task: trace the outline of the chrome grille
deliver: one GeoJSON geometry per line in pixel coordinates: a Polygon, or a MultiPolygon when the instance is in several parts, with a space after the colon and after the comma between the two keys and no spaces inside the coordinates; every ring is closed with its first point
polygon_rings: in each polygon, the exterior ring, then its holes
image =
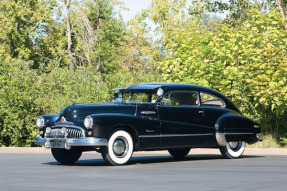
{"type": "Polygon", "coordinates": [[[68,128],[67,127],[68,138],[73,138],[80,139],[78,138],[83,137],[82,131],[78,129],[68,128]]]}
{"type": "Polygon", "coordinates": [[[83,133],[85,133],[82,130],[73,128],[66,128],[66,133],[64,134],[61,133],[61,129],[59,128],[55,129],[52,129],[50,134],[45,134],[45,138],[66,138],[79,139],[81,137],[85,137],[83,133]]]}

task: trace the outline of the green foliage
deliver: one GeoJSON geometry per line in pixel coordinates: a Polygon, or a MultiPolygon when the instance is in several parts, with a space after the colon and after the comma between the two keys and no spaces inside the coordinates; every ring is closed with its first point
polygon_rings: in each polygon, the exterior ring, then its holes
{"type": "MultiPolygon", "coordinates": [[[[120,62],[121,61],[124,49],[122,46],[126,30],[126,26],[122,19],[117,13],[115,9],[116,1],[104,0],[99,0],[97,5],[94,1],[87,1],[87,5],[80,9],[74,13],[74,19],[79,21],[75,26],[74,30],[78,35],[82,35],[83,31],[81,28],[83,24],[82,22],[89,22],[90,26],[85,25],[87,31],[89,26],[93,31],[94,36],[90,36],[90,38],[85,41],[90,40],[90,45],[88,45],[92,53],[88,58],[86,54],[81,57],[86,57],[90,61],[89,65],[93,65],[97,67],[97,69],[103,73],[110,73],[120,68],[121,67],[120,62]],[[84,12],[86,16],[86,21],[83,17],[81,21],[78,17],[79,12],[84,12]],[[92,41],[91,42],[91,38],[94,38],[92,41]]],[[[87,51],[82,49],[88,44],[83,43],[83,38],[76,38],[77,42],[81,41],[82,43],[78,43],[76,48],[79,52],[84,53],[87,51]]],[[[89,37],[87,35],[86,34],[85,38],[89,37]]]]}
{"type": "Polygon", "coordinates": [[[286,145],[287,129],[287,114],[285,110],[287,103],[287,36],[285,10],[279,12],[275,7],[280,7],[276,3],[280,2],[282,6],[286,8],[286,0],[266,0],[262,1],[236,0],[225,1],[219,0],[192,0],[192,6],[188,7],[188,0],[152,0],[152,4],[148,9],[144,10],[128,23],[124,23],[119,12],[123,9],[121,1],[115,0],[72,0],[71,11],[73,54],[75,62],[74,70],[68,70],[69,59],[67,53],[67,33],[63,2],[59,1],[35,0],[2,0],[0,5],[0,146],[26,146],[33,145],[32,141],[38,133],[35,123],[37,116],[44,114],[57,113],[72,100],[79,102],[101,102],[113,98],[110,89],[142,82],[164,81],[179,82],[208,86],[221,92],[233,100],[247,116],[259,122],[263,127],[263,131],[275,136],[281,145],[286,145]],[[208,12],[221,12],[228,11],[227,17],[223,22],[218,18],[211,18],[208,12]],[[148,25],[151,20],[155,23],[155,30],[151,29],[148,25]],[[160,76],[157,67],[162,71],[163,77],[160,76]]]}
{"type": "Polygon", "coordinates": [[[207,86],[216,89],[231,98],[240,108],[246,115],[261,123],[265,132],[270,132],[278,135],[286,130],[283,124],[286,117],[285,109],[287,105],[287,90],[286,86],[287,80],[286,72],[287,64],[287,48],[287,32],[284,28],[284,24],[278,11],[273,8],[268,14],[264,14],[256,7],[252,7],[247,10],[248,16],[242,27],[238,27],[234,28],[228,24],[224,24],[220,26],[216,34],[210,32],[194,25],[193,28],[189,28],[177,36],[169,50],[170,54],[160,66],[164,75],[167,80],[175,82],[182,82],[207,86]]]}
{"type": "MultiPolygon", "coordinates": [[[[230,1],[222,0],[194,0],[193,2],[192,0],[192,5],[189,10],[190,14],[194,16],[199,16],[207,12],[218,13],[227,13],[227,18],[223,21],[233,26],[242,26],[242,24],[248,17],[248,11],[250,7],[255,6],[263,12],[268,12],[270,9],[275,7],[275,1],[273,0],[228,0],[230,1]]],[[[284,0],[278,0],[281,1],[286,1],[284,0]]]]}
{"type": "Polygon", "coordinates": [[[38,48],[35,44],[41,36],[45,31],[45,26],[42,24],[49,22],[51,18],[51,12],[54,1],[25,0],[3,0],[0,4],[0,35],[0,59],[7,58],[21,58],[25,60],[30,60],[28,59],[34,58],[35,61],[37,57],[38,48]]]}
{"type": "Polygon", "coordinates": [[[31,69],[33,62],[26,62],[19,60],[11,60],[8,62],[0,62],[0,146],[31,146],[36,135],[38,135],[39,131],[34,122],[38,116],[43,114],[60,113],[61,109],[71,103],[71,99],[79,103],[100,102],[105,102],[108,98],[110,101],[113,96],[110,89],[118,87],[125,87],[137,83],[159,81],[160,75],[151,73],[149,74],[139,72],[119,73],[106,75],[106,83],[102,82],[101,75],[93,70],[83,68],[79,68],[74,71],[55,67],[51,62],[51,66],[38,69],[31,69]]]}
{"type": "Polygon", "coordinates": [[[35,77],[33,75],[29,75],[29,80],[25,77],[22,71],[26,68],[29,63],[21,64],[23,63],[16,60],[8,64],[6,63],[0,63],[0,108],[0,146],[26,146],[31,145],[31,137],[38,135],[34,129],[35,119],[39,113],[38,109],[34,101],[34,96],[32,91],[30,91],[31,85],[30,87],[31,82],[29,81],[34,81],[35,77]]]}

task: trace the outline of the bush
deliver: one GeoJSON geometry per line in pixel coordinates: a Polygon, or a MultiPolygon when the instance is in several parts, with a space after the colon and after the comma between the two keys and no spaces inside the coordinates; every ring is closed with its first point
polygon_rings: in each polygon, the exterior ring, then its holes
{"type": "Polygon", "coordinates": [[[50,66],[37,69],[31,69],[33,63],[19,60],[13,60],[0,63],[0,133],[0,146],[29,146],[33,145],[34,138],[39,132],[35,124],[35,120],[39,115],[55,113],[60,113],[61,109],[71,103],[71,99],[79,103],[94,102],[103,102],[113,97],[112,93],[110,89],[118,87],[125,87],[137,83],[159,81],[161,77],[156,73],[147,74],[139,72],[119,73],[109,74],[105,76],[105,82],[102,81],[102,76],[92,69],[82,68],[78,68],[74,71],[63,68],[55,67],[52,62],[50,66]]]}
{"type": "Polygon", "coordinates": [[[165,79],[174,82],[181,82],[206,86],[217,90],[221,92],[231,99],[243,112],[247,116],[253,119],[261,124],[263,132],[272,134],[279,138],[282,135],[287,132],[286,126],[287,114],[285,111],[287,106],[287,80],[286,76],[287,60],[287,32],[284,28],[285,24],[282,19],[278,10],[273,9],[267,14],[262,13],[257,7],[250,6],[250,8],[247,12],[248,16],[242,27],[235,28],[227,24],[222,24],[218,29],[217,33],[213,33],[203,29],[204,26],[199,27],[195,26],[183,29],[183,32],[175,35],[173,43],[168,50],[170,54],[160,66],[164,75],[165,79]]]}

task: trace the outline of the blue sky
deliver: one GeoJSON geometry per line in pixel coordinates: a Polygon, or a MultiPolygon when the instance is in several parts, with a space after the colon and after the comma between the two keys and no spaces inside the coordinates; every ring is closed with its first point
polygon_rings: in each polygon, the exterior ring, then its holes
{"type": "Polygon", "coordinates": [[[151,0],[120,0],[125,3],[125,7],[126,7],[130,9],[129,11],[123,11],[121,12],[122,16],[125,21],[129,21],[131,19],[139,12],[143,9],[146,9],[151,4],[151,0]]]}

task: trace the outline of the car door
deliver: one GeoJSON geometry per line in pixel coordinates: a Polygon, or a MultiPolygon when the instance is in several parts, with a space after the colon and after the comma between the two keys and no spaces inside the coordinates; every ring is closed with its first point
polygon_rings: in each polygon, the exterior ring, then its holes
{"type": "Polygon", "coordinates": [[[194,91],[172,91],[165,94],[162,99],[158,108],[159,115],[159,119],[161,123],[161,147],[166,148],[187,147],[200,146],[204,145],[207,141],[208,137],[213,135],[212,130],[205,125],[204,120],[204,111],[200,105],[198,92],[194,91]]]}
{"type": "Polygon", "coordinates": [[[158,110],[155,103],[157,96],[156,94],[148,93],[142,93],[140,96],[143,98],[141,103],[137,104],[136,107],[137,124],[136,124],[138,132],[139,142],[138,140],[138,145],[140,149],[157,149],[161,148],[160,139],[160,123],[158,119],[158,110]]]}

